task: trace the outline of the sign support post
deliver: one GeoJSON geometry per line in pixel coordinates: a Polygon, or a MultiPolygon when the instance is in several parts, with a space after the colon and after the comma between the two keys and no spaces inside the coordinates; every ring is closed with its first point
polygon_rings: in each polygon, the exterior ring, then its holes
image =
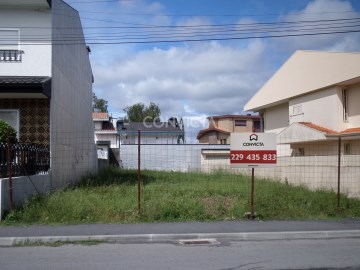
{"type": "Polygon", "coordinates": [[[252,168],[251,186],[251,205],[250,209],[251,211],[250,215],[251,213],[250,219],[254,219],[255,218],[254,203],[254,168],[252,168]]]}
{"type": "Polygon", "coordinates": [[[244,214],[249,219],[254,219],[256,215],[254,208],[254,173],[255,167],[271,167],[276,166],[277,159],[276,144],[276,134],[272,133],[231,133],[230,164],[232,168],[251,168],[251,183],[250,206],[250,212],[244,214]]]}

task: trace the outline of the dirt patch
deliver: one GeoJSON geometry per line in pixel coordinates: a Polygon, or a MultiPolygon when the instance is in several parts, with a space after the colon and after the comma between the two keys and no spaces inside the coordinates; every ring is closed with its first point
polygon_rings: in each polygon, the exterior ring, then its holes
{"type": "Polygon", "coordinates": [[[200,200],[204,205],[205,206],[206,214],[210,216],[224,216],[228,214],[230,209],[232,208],[236,200],[236,198],[232,196],[226,196],[216,197],[212,196],[210,197],[204,197],[200,198],[200,200]]]}

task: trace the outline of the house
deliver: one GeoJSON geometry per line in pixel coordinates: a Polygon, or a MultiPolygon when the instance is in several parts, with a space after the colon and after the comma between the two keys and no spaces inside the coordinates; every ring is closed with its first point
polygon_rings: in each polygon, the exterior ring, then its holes
{"type": "Polygon", "coordinates": [[[92,115],[95,130],[94,135],[95,142],[97,146],[97,150],[99,162],[99,168],[105,167],[110,165],[121,166],[119,147],[120,147],[120,135],[116,127],[116,122],[117,122],[115,118],[110,117],[108,113],[98,112],[93,112],[92,115]]]}
{"type": "Polygon", "coordinates": [[[342,138],[341,153],[351,153],[359,150],[360,122],[360,53],[309,51],[296,51],[283,65],[248,102],[244,109],[257,112],[263,117],[265,132],[274,132],[278,134],[278,143],[289,144],[292,150],[288,153],[296,156],[309,155],[327,155],[336,154],[338,150],[337,143],[338,138],[342,138]],[[318,146],[313,148],[315,142],[318,146]]]}
{"type": "Polygon", "coordinates": [[[182,120],[178,122],[177,118],[171,118],[166,122],[134,122],[118,121],[117,124],[118,132],[119,130],[121,144],[138,144],[138,133],[140,129],[140,144],[181,144],[185,143],[185,135],[184,126],[182,120]]]}
{"type": "Polygon", "coordinates": [[[209,127],[205,129],[200,130],[197,136],[197,138],[201,144],[230,144],[230,133],[235,132],[261,132],[261,119],[259,115],[254,115],[248,114],[246,115],[228,115],[216,116],[208,117],[209,123],[209,127]]]}
{"type": "Polygon", "coordinates": [[[116,122],[114,125],[114,120],[117,120],[111,118],[108,113],[98,112],[92,112],[92,117],[94,124],[95,133],[94,134],[95,138],[95,142],[102,141],[109,141],[110,143],[110,147],[113,148],[119,148],[120,144],[119,136],[118,132],[116,128],[116,122]]]}
{"type": "Polygon", "coordinates": [[[91,118],[92,106],[92,90],[93,76],[89,59],[90,50],[86,45],[78,12],[62,0],[0,0],[0,118],[8,121],[16,130],[20,143],[36,143],[49,148],[51,158],[47,184],[48,190],[64,188],[69,185],[77,183],[84,174],[97,172],[97,163],[96,148],[94,142],[94,126],[91,118]]]}

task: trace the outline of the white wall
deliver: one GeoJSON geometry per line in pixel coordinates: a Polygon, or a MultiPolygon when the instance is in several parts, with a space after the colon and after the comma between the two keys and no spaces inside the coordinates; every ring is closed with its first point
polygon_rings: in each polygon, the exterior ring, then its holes
{"type": "MultiPolygon", "coordinates": [[[[0,76],[11,76],[15,75],[20,76],[51,76],[51,31],[51,16],[49,8],[45,6],[40,8],[38,7],[30,7],[26,8],[17,6],[16,8],[1,6],[0,2],[0,31],[3,29],[15,29],[20,31],[20,44],[17,48],[24,51],[21,63],[0,63],[0,76]]],[[[1,46],[1,49],[6,49],[6,46],[1,46]]],[[[10,49],[14,49],[14,46],[10,46],[10,49]]]]}
{"type": "Polygon", "coordinates": [[[346,124],[346,128],[355,128],[360,127],[360,83],[352,85],[348,88],[349,98],[349,113],[348,124],[346,124]]]}
{"type": "MultiPolygon", "coordinates": [[[[295,185],[303,185],[313,190],[322,189],[328,189],[336,192],[337,188],[338,174],[338,155],[328,155],[326,156],[285,157],[278,157],[276,166],[269,168],[256,168],[255,173],[255,177],[262,178],[284,182],[295,185]]],[[[345,155],[341,157],[342,160],[340,170],[341,174],[340,181],[340,185],[341,193],[344,193],[351,197],[360,198],[360,168],[359,163],[360,159],[360,155],[345,155]]],[[[226,157],[223,153],[219,153],[214,151],[213,155],[202,156],[201,163],[201,171],[208,173],[218,170],[223,170],[235,173],[251,175],[251,168],[243,168],[235,169],[230,167],[229,153],[226,157]]]]}
{"type": "Polygon", "coordinates": [[[279,133],[285,128],[289,125],[289,107],[287,102],[280,105],[269,108],[267,108],[264,114],[265,130],[265,132],[277,133],[278,134],[279,133]]]}
{"type": "Polygon", "coordinates": [[[119,140],[119,136],[117,133],[117,131],[115,131],[112,133],[106,133],[105,130],[102,134],[102,132],[96,132],[95,135],[95,142],[100,141],[110,141],[110,148],[119,148],[119,144],[120,144],[119,140]]]}
{"type": "MultiPolygon", "coordinates": [[[[37,191],[42,194],[50,192],[51,185],[50,184],[50,177],[48,173],[43,175],[34,175],[29,177],[25,176],[17,177],[12,178],[13,194],[13,206],[18,207],[22,205],[30,196],[37,195],[37,191]]],[[[10,209],[9,179],[0,179],[0,220],[1,220],[5,212],[10,209]]]]}
{"type": "Polygon", "coordinates": [[[50,124],[52,188],[62,188],[70,184],[75,184],[84,174],[97,171],[97,157],[96,148],[94,140],[94,126],[92,118],[92,73],[87,49],[84,42],[81,23],[77,12],[69,6],[63,2],[58,0],[52,0],[53,18],[53,36],[54,40],[62,40],[61,44],[55,42],[52,48],[53,57],[52,72],[52,95],[50,107],[50,124]],[[76,43],[63,41],[70,35],[74,35],[78,37],[76,43]]]}
{"type": "Polygon", "coordinates": [[[329,87],[331,88],[325,89],[292,99],[289,101],[290,123],[291,124],[295,122],[311,122],[315,124],[332,130],[339,131],[344,129],[343,115],[342,111],[341,90],[337,87],[329,87]],[[294,114],[294,107],[298,107],[301,106],[301,114],[294,114]]]}

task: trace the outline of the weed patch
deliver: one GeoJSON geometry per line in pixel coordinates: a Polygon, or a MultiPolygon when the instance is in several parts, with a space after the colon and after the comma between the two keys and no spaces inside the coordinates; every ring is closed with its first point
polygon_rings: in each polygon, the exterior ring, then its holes
{"type": "MultiPolygon", "coordinates": [[[[99,175],[85,177],[78,186],[61,191],[56,191],[51,194],[32,198],[22,207],[9,212],[2,224],[68,224],[91,223],[126,223],[149,222],[192,221],[243,219],[244,213],[249,211],[250,199],[250,177],[223,172],[217,172],[206,174],[194,172],[186,173],[176,172],[142,171],[141,194],[141,213],[138,212],[137,171],[131,170],[124,170],[112,167],[99,173],[99,175]]],[[[360,217],[360,200],[346,197],[342,194],[341,201],[342,212],[336,209],[336,195],[333,191],[322,190],[312,191],[302,186],[295,186],[265,179],[255,179],[255,210],[262,219],[328,219],[354,217],[360,217]]]]}

